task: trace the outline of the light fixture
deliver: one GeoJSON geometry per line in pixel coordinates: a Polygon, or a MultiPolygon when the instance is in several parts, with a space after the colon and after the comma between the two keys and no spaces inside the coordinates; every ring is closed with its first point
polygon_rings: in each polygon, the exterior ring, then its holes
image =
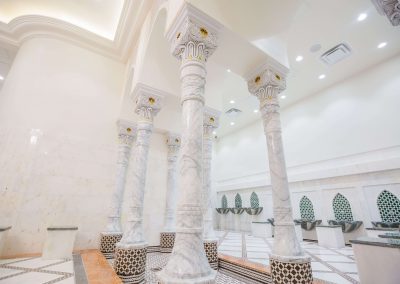
{"type": "Polygon", "coordinates": [[[318,78],[321,80],[325,78],[327,76],[325,74],[321,74],[321,76],[320,74],[318,78]]]}
{"type": "Polygon", "coordinates": [[[359,14],[359,15],[357,19],[359,22],[360,22],[366,19],[367,18],[367,14],[366,13],[363,13],[359,14]]]}
{"type": "Polygon", "coordinates": [[[236,102],[234,100],[230,100],[230,103],[233,104],[236,102]]]}
{"type": "Polygon", "coordinates": [[[387,44],[387,42],[382,42],[377,46],[379,49],[385,47],[387,44]]]}
{"type": "Polygon", "coordinates": [[[232,71],[229,69],[227,69],[227,72],[230,73],[232,71]]]}
{"type": "Polygon", "coordinates": [[[215,131],[212,132],[214,136],[215,135],[218,133],[215,131]]]}
{"type": "Polygon", "coordinates": [[[234,122],[230,122],[230,125],[233,126],[236,124],[234,122]]]}
{"type": "Polygon", "coordinates": [[[299,55],[300,56],[297,56],[295,60],[298,62],[302,61],[303,60],[303,56],[299,55]]]}
{"type": "Polygon", "coordinates": [[[4,80],[4,77],[0,75],[0,81],[4,80]]]}
{"type": "Polygon", "coordinates": [[[285,95],[280,95],[282,96],[279,98],[284,99],[287,97],[285,95]]]}
{"type": "Polygon", "coordinates": [[[260,110],[256,109],[252,112],[257,113],[258,113],[258,111],[260,110]]]}

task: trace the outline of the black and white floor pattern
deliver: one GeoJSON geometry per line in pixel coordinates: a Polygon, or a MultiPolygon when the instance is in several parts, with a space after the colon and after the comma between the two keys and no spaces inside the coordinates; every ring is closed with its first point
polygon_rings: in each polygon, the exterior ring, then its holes
{"type": "Polygon", "coordinates": [[[58,284],[74,284],[74,273],[73,262],[71,259],[49,260],[43,260],[39,257],[32,258],[8,259],[0,259],[0,284],[51,284],[55,283],[58,284]]]}
{"type": "MultiPolygon", "coordinates": [[[[311,256],[312,260],[313,277],[330,282],[340,284],[359,284],[358,274],[353,251],[351,247],[346,247],[342,249],[329,249],[318,246],[317,243],[305,241],[301,243],[306,253],[311,256]]],[[[248,233],[218,231],[217,234],[220,239],[220,244],[217,251],[224,254],[241,258],[254,262],[269,265],[269,254],[272,248],[273,238],[258,238],[252,236],[248,233]]]]}

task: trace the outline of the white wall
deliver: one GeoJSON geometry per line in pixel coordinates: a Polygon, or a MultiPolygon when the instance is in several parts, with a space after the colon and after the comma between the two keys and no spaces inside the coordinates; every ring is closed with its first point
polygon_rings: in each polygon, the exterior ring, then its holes
{"type": "MultiPolygon", "coordinates": [[[[371,69],[299,102],[282,110],[281,115],[284,145],[288,170],[289,180],[294,181],[305,180],[388,169],[400,168],[400,134],[398,106],[400,105],[400,78],[399,74],[400,56],[371,69]]],[[[260,120],[236,132],[221,138],[217,144],[216,171],[214,175],[218,190],[241,188],[253,186],[263,186],[269,184],[266,142],[260,117],[260,120]]]]}
{"type": "MultiPolygon", "coordinates": [[[[4,255],[40,252],[46,235],[46,226],[57,225],[77,225],[79,229],[74,249],[96,248],[98,244],[99,233],[105,228],[115,178],[117,139],[116,121],[119,115],[125,66],[119,63],[75,46],[57,40],[41,38],[28,40],[22,45],[0,93],[0,225],[12,225],[4,255]]],[[[163,206],[156,203],[164,197],[166,178],[166,155],[165,138],[159,133],[152,138],[149,163],[148,184],[145,199],[148,206],[145,211],[146,232],[151,244],[158,243],[158,231],[149,232],[148,221],[158,224],[162,221],[163,206]]],[[[126,190],[131,189],[129,181],[126,190]]]]}

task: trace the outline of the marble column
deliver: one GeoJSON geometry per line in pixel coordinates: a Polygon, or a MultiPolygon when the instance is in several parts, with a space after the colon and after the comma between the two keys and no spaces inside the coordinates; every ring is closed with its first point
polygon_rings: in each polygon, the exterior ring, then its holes
{"type": "Polygon", "coordinates": [[[150,139],[152,133],[153,123],[153,118],[160,110],[163,97],[160,92],[152,88],[142,84],[137,84],[134,91],[134,96],[136,103],[136,107],[135,111],[138,115],[137,128],[137,136],[135,144],[134,163],[132,166],[133,176],[133,188],[131,191],[129,217],[123,236],[120,242],[116,244],[114,268],[117,274],[124,283],[144,283],[147,251],[147,243],[144,237],[143,224],[143,206],[146,180],[147,162],[150,139]]]}
{"type": "Polygon", "coordinates": [[[218,254],[217,250],[218,244],[218,239],[215,234],[213,226],[213,214],[214,210],[212,202],[213,199],[211,185],[211,164],[212,156],[213,132],[219,125],[219,120],[220,112],[207,107],[204,109],[203,126],[203,197],[202,199],[203,203],[204,225],[204,246],[207,257],[211,267],[214,269],[218,269],[218,254]]]}
{"type": "Polygon", "coordinates": [[[164,227],[163,231],[160,234],[160,248],[161,252],[171,252],[174,245],[175,235],[175,217],[177,194],[177,162],[181,139],[179,135],[172,133],[168,133],[166,141],[168,149],[168,158],[167,156],[168,166],[166,200],[164,227]]]}
{"type": "Polygon", "coordinates": [[[310,258],[305,255],[301,247],[296,235],[292,212],[286,167],[282,139],[282,132],[280,118],[280,108],[278,96],[286,87],[286,81],[285,77],[288,73],[288,69],[271,59],[268,63],[260,67],[248,76],[248,90],[260,100],[260,112],[262,116],[267,143],[268,151],[268,156],[272,190],[273,206],[273,214],[275,222],[274,241],[272,252],[270,256],[270,260],[273,283],[312,283],[312,275],[310,262],[310,258]],[[289,274],[281,273],[284,270],[289,271],[289,274]]]}
{"type": "Polygon", "coordinates": [[[202,184],[203,180],[202,163],[203,117],[204,91],[206,72],[206,61],[216,48],[216,36],[219,25],[206,15],[189,4],[185,3],[168,32],[167,36],[172,45],[172,54],[181,60],[181,74],[182,130],[182,135],[180,161],[180,197],[177,209],[176,235],[174,247],[170,258],[164,269],[158,273],[159,283],[215,283],[216,272],[210,267],[204,250],[203,237],[202,184]]]}
{"type": "Polygon", "coordinates": [[[100,250],[106,258],[113,258],[116,244],[122,237],[121,215],[122,203],[124,194],[126,177],[128,169],[132,144],[135,138],[136,132],[136,125],[131,122],[123,120],[118,120],[117,124],[118,126],[118,138],[119,142],[118,147],[117,168],[116,175],[116,182],[111,201],[111,209],[108,220],[106,231],[101,233],[100,246],[100,250]]]}

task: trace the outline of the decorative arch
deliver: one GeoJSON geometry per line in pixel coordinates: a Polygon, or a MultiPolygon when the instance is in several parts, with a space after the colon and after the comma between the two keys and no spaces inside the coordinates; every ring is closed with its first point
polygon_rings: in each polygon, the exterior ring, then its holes
{"type": "Polygon", "coordinates": [[[221,199],[221,207],[224,208],[228,208],[228,204],[226,195],[223,195],[221,199]]]}
{"type": "Polygon", "coordinates": [[[315,216],[313,208],[313,205],[311,201],[307,196],[303,196],[300,201],[299,205],[300,207],[300,211],[301,219],[307,220],[309,221],[313,221],[315,220],[315,216]]]}
{"type": "Polygon", "coordinates": [[[235,197],[235,208],[242,208],[242,199],[239,193],[237,193],[235,197]]]}
{"type": "Polygon", "coordinates": [[[251,208],[259,208],[259,200],[258,195],[254,192],[253,191],[250,197],[250,200],[251,208]]]}
{"type": "Polygon", "coordinates": [[[350,204],[347,198],[341,194],[339,192],[334,198],[332,203],[333,207],[334,214],[337,221],[347,221],[351,222],[354,221],[350,204]]]}
{"type": "Polygon", "coordinates": [[[393,223],[400,223],[400,202],[399,198],[389,191],[385,190],[383,190],[379,195],[377,199],[377,204],[382,221],[382,222],[393,223]]]}

